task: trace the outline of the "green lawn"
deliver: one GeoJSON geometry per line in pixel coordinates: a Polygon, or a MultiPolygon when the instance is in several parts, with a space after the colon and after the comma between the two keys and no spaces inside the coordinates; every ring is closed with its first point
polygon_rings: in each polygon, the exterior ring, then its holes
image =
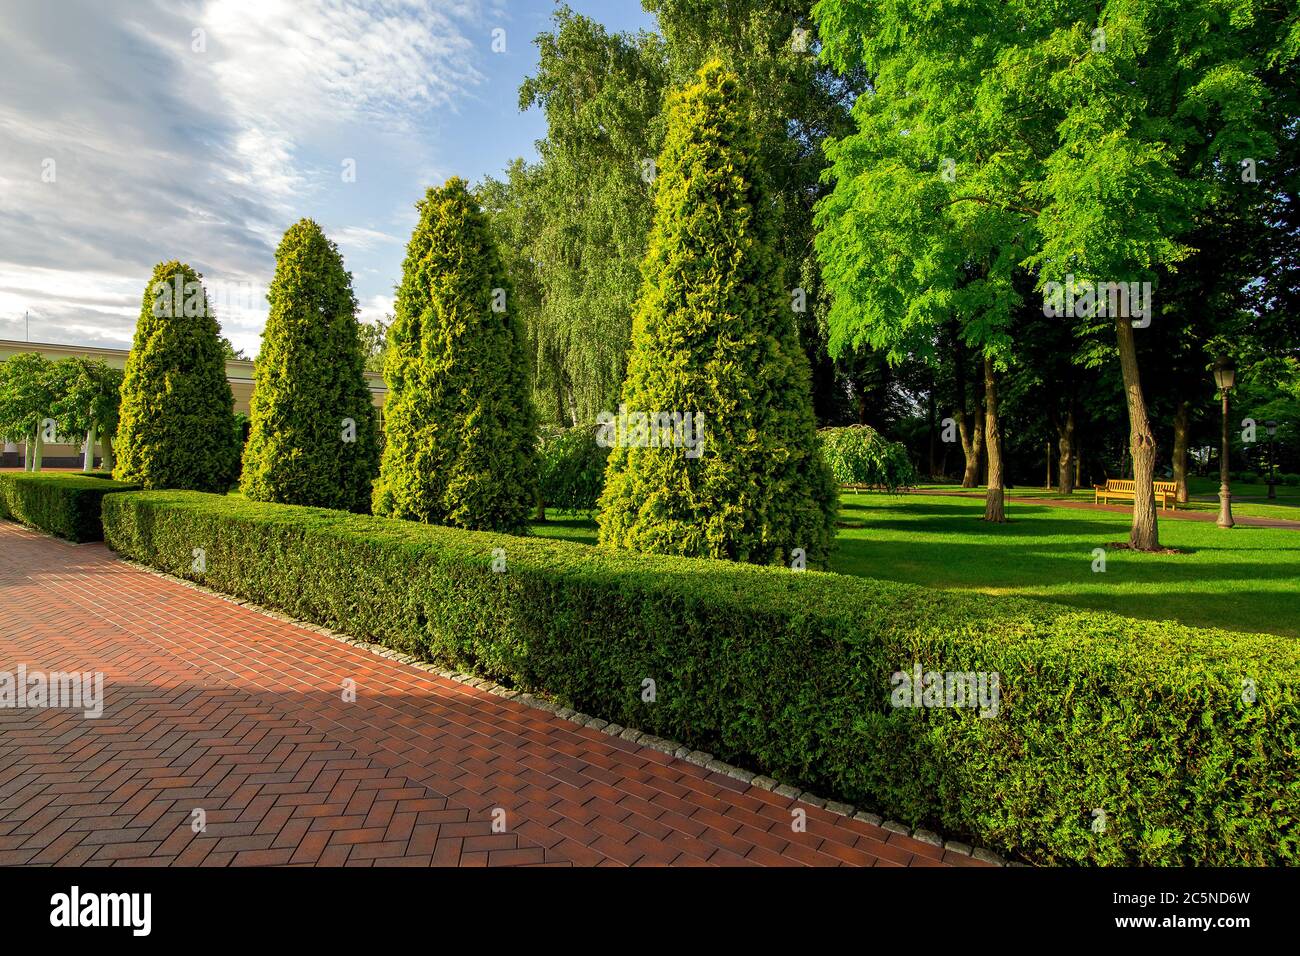
{"type": "MultiPolygon", "coordinates": [[[[1300,525],[1300,487],[1276,485],[1276,499],[1270,502],[1267,498],[1267,485],[1234,483],[1232,487],[1234,516],[1271,518],[1295,521],[1300,525]]],[[[1218,478],[1189,478],[1189,491],[1192,501],[1182,509],[1218,514],[1218,478]]],[[[1069,500],[1092,503],[1094,497],[1092,488],[1078,489],[1070,496],[1062,496],[1054,491],[1046,491],[1039,486],[1014,487],[1008,493],[1013,496],[1060,501],[1069,500]]],[[[923,484],[918,487],[924,490],[963,491],[956,484],[923,484]]],[[[983,494],[983,488],[963,490],[971,494],[983,494]]]]}
{"type": "MultiPolygon", "coordinates": [[[[1162,543],[1186,553],[1172,555],[1140,555],[1120,550],[1107,550],[1105,574],[1092,572],[1092,549],[1127,540],[1129,521],[1125,514],[1067,509],[1044,504],[1010,503],[1008,525],[998,526],[983,523],[981,500],[927,495],[845,494],[841,502],[841,528],[832,565],[834,571],[950,589],[1019,595],[1144,618],[1176,620],[1191,624],[1300,637],[1300,531],[1238,527],[1226,531],[1208,522],[1166,520],[1160,524],[1162,543]]],[[[533,525],[534,534],[595,544],[595,522],[581,516],[554,517],[533,525]]]]}

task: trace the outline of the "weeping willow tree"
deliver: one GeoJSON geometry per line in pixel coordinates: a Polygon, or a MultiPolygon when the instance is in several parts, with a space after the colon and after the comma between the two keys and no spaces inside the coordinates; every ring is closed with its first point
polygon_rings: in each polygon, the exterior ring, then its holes
{"type": "Polygon", "coordinates": [[[544,418],[559,424],[592,421],[598,411],[613,408],[626,372],[633,310],[652,217],[650,196],[663,139],[665,95],[670,86],[689,84],[702,64],[716,56],[736,71],[745,87],[760,92],[746,108],[759,140],[759,161],[774,189],[773,203],[781,220],[776,247],[791,294],[797,286],[799,335],[813,368],[814,398],[819,414],[830,418],[843,390],[835,388],[835,368],[824,344],[828,298],[812,248],[812,207],[823,190],[820,175],[827,161],[819,146],[824,137],[851,131],[848,106],[861,79],[842,77],[818,62],[811,0],[646,0],[644,7],[656,16],[659,34],[612,34],[593,21],[562,7],[555,13],[553,30],[538,37],[539,65],[520,89],[520,108],[540,107],[549,126],[536,164],[514,163],[500,180],[488,179],[477,193],[498,234],[528,333],[535,399],[544,418]]]}
{"type": "Polygon", "coordinates": [[[535,165],[512,164],[504,181],[488,180],[477,191],[506,255],[532,352],[535,395],[542,416],[561,425],[593,421],[599,412],[614,407],[625,375],[633,312],[652,214],[651,194],[661,133],[659,115],[666,78],[662,41],[654,34],[611,34],[594,21],[562,8],[556,14],[554,31],[538,37],[539,66],[520,88],[520,108],[541,107],[548,124],[548,136],[538,144],[541,160],[535,165]]]}

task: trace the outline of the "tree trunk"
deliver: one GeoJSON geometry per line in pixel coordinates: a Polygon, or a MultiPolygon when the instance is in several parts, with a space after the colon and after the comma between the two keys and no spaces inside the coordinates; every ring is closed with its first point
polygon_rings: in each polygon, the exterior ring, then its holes
{"type": "Polygon", "coordinates": [[[1052,479],[1052,443],[1049,441],[1045,443],[1046,455],[1046,460],[1045,483],[1044,490],[1049,491],[1053,488],[1052,479]]]}
{"type": "Polygon", "coordinates": [[[985,407],[985,441],[988,463],[988,477],[984,520],[996,523],[1005,523],[1002,449],[993,358],[987,355],[984,359],[985,407]]]}
{"type": "Polygon", "coordinates": [[[1072,494],[1078,482],[1078,462],[1075,456],[1075,433],[1076,423],[1074,411],[1072,407],[1068,412],[1063,426],[1058,426],[1059,480],[1059,493],[1064,497],[1072,494]]]}
{"type": "Polygon", "coordinates": [[[578,411],[572,388],[567,389],[568,412],[570,419],[570,427],[575,427],[578,423],[578,411]]]}
{"type": "Polygon", "coordinates": [[[983,444],[982,425],[976,425],[972,428],[974,416],[969,416],[964,409],[956,409],[954,413],[958,428],[964,459],[964,472],[961,484],[962,488],[975,488],[979,482],[980,458],[983,444]]]}
{"type": "Polygon", "coordinates": [[[41,470],[43,455],[43,436],[40,429],[38,429],[35,436],[31,471],[38,474],[41,470]]]}
{"type": "Polygon", "coordinates": [[[1184,399],[1178,402],[1174,420],[1174,435],[1172,468],[1174,481],[1177,483],[1176,500],[1180,505],[1189,503],[1188,481],[1188,442],[1190,427],[1190,414],[1188,402],[1184,399]]]}
{"type": "Polygon", "coordinates": [[[1153,483],[1156,451],[1156,444],[1151,428],[1140,379],[1133,328],[1129,319],[1119,316],[1116,321],[1118,344],[1130,426],[1129,448],[1133,465],[1134,501],[1130,541],[1131,549],[1143,551],[1153,551],[1159,548],[1158,530],[1153,483]]]}
{"type": "Polygon", "coordinates": [[[977,410],[975,417],[975,422],[973,442],[973,450],[975,462],[975,479],[971,487],[978,487],[984,483],[987,472],[985,454],[986,434],[985,415],[983,407],[977,410]]]}
{"type": "Polygon", "coordinates": [[[83,459],[83,470],[88,472],[94,470],[94,462],[95,458],[94,447],[96,439],[96,430],[93,424],[88,429],[85,441],[86,443],[83,459]]]}
{"type": "Polygon", "coordinates": [[[31,459],[32,455],[32,440],[25,436],[23,447],[23,468],[24,472],[30,472],[32,463],[31,459]]]}
{"type": "Polygon", "coordinates": [[[978,455],[980,468],[977,485],[986,485],[988,475],[986,446],[987,442],[987,421],[986,402],[983,375],[979,374],[977,379],[978,391],[976,398],[977,419],[976,426],[975,447],[978,455]]]}
{"type": "Polygon", "coordinates": [[[929,392],[928,407],[928,423],[929,427],[928,448],[928,475],[932,480],[936,473],[936,421],[937,417],[935,389],[932,375],[931,387],[929,392]]]}
{"type": "Polygon", "coordinates": [[[954,372],[958,407],[954,412],[958,427],[964,459],[964,469],[961,485],[962,489],[978,487],[980,476],[980,467],[983,445],[982,410],[977,408],[975,414],[971,413],[967,382],[966,367],[967,357],[958,337],[954,331],[954,372]]]}

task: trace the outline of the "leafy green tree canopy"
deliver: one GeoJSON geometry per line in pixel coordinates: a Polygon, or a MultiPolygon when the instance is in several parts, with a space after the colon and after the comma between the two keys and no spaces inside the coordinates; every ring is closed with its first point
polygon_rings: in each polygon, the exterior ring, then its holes
{"type": "Polygon", "coordinates": [[[45,422],[54,412],[59,393],[58,376],[54,364],[38,353],[18,353],[0,363],[0,440],[28,443],[28,455],[24,463],[27,470],[39,469],[40,451],[45,422]]]}

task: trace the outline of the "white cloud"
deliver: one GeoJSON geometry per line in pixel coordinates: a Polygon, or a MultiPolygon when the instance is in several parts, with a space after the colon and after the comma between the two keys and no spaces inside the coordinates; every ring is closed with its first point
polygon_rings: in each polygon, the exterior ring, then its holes
{"type": "Polygon", "coordinates": [[[203,7],[198,26],[206,32],[206,52],[190,55],[188,66],[211,80],[228,113],[242,125],[234,146],[243,163],[232,176],[236,183],[257,186],[285,205],[308,187],[296,159],[302,141],[323,138],[340,127],[363,122],[385,133],[411,132],[429,110],[452,106],[461,94],[484,79],[472,64],[472,43],[462,34],[454,17],[469,15],[477,5],[460,3],[366,3],[344,0],[308,5],[292,0],[212,0],[203,7]]]}
{"type": "Polygon", "coordinates": [[[330,231],[329,236],[345,253],[349,250],[362,250],[371,249],[379,246],[404,242],[400,237],[380,231],[360,226],[351,226],[330,231]]]}
{"type": "MultiPolygon", "coordinates": [[[[284,229],[303,214],[341,224],[331,233],[348,252],[388,251],[404,240],[369,221],[374,211],[371,192],[353,192],[340,199],[340,160],[368,149],[419,166],[435,163],[426,131],[484,78],[475,67],[486,0],[316,0],[156,0],[151,4],[103,4],[95,0],[61,0],[57,3],[6,4],[0,11],[0,63],[4,63],[5,85],[0,112],[0,336],[23,335],[23,310],[32,310],[32,339],[129,343],[144,286],[153,266],[164,259],[183,258],[204,273],[226,335],[250,353],[257,349],[275,248],[284,229]],[[192,49],[194,29],[206,30],[204,52],[192,49]],[[55,160],[54,182],[41,181],[45,159],[55,160]],[[370,216],[354,215],[368,201],[370,216]]],[[[385,188],[378,159],[366,159],[353,190],[385,188]]],[[[365,300],[372,315],[391,309],[391,297],[373,296],[365,300]]],[[[394,196],[381,194],[383,205],[392,208],[394,196]]]]}
{"type": "Polygon", "coordinates": [[[360,321],[373,325],[377,320],[386,320],[395,312],[395,301],[393,296],[375,295],[360,303],[358,314],[360,321]]]}

